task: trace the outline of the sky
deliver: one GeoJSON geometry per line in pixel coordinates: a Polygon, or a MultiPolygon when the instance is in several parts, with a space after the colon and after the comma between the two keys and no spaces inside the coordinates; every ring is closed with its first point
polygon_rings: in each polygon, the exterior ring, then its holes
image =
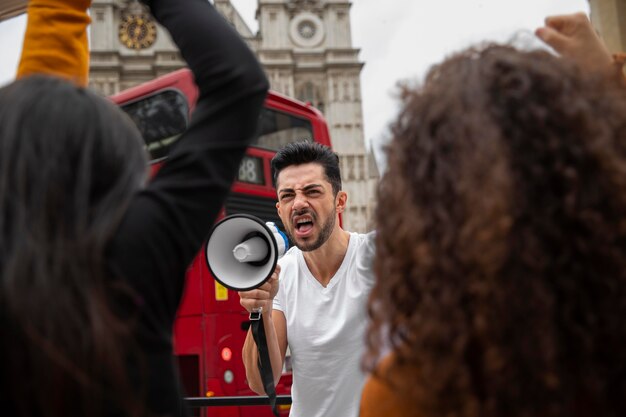
{"type": "MultiPolygon", "coordinates": [[[[532,34],[548,15],[573,13],[579,11],[589,12],[588,0],[369,0],[352,0],[351,20],[354,47],[361,49],[360,58],[365,64],[361,77],[365,138],[377,151],[388,137],[387,128],[398,111],[398,103],[395,98],[396,84],[402,80],[421,80],[431,65],[439,62],[452,53],[477,42],[490,41],[506,42],[514,38],[523,40],[525,46],[541,46],[532,34]]],[[[12,80],[19,57],[21,40],[26,19],[22,16],[0,23],[0,86],[12,80]]],[[[258,27],[254,19],[257,0],[231,0],[249,26],[255,31],[258,27]]]]}

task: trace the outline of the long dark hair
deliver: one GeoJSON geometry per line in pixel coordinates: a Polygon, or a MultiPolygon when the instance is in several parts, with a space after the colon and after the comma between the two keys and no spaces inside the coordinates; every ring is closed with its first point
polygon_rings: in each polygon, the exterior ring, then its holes
{"type": "Polygon", "coordinates": [[[131,401],[120,400],[130,385],[124,368],[129,344],[129,323],[115,309],[112,299],[127,296],[129,290],[117,285],[106,269],[105,260],[106,247],[122,217],[132,194],[141,186],[146,174],[146,159],[139,134],[132,122],[110,103],[87,90],[58,79],[37,76],[18,81],[0,90],[0,329],[3,390],[0,394],[2,404],[11,403],[19,415],[68,416],[101,415],[104,403],[118,409],[129,409],[131,401]]]}
{"type": "Polygon", "coordinates": [[[388,148],[388,170],[379,188],[377,249],[375,268],[378,278],[368,306],[372,322],[368,335],[367,369],[376,369],[381,352],[392,351],[389,367],[379,368],[378,374],[405,398],[409,409],[424,417],[520,417],[623,416],[626,412],[626,166],[626,96],[614,83],[581,73],[576,67],[545,52],[521,52],[503,45],[464,50],[433,69],[421,88],[404,88],[404,107],[392,128],[393,139],[388,148]]]}

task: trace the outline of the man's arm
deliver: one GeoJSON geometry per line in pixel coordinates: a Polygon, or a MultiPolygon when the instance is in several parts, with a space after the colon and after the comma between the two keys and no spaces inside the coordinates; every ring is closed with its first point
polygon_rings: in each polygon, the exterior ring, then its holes
{"type": "Polygon", "coordinates": [[[28,7],[28,19],[21,58],[17,74],[18,78],[34,74],[45,74],[59,76],[70,80],[81,86],[86,86],[88,81],[89,56],[87,36],[87,27],[91,21],[87,13],[92,0],[30,0],[28,7]]]}
{"type": "MultiPolygon", "coordinates": [[[[277,310],[273,310],[263,314],[263,321],[267,342],[275,385],[277,384],[281,376],[287,347],[286,320],[282,311],[277,310]]],[[[253,391],[261,395],[265,394],[264,385],[261,378],[258,365],[258,349],[252,335],[251,330],[249,330],[244,344],[242,356],[246,372],[246,376],[248,384],[253,391]]]]}
{"type": "MultiPolygon", "coordinates": [[[[279,381],[281,374],[287,347],[287,338],[286,321],[283,311],[273,310],[273,300],[278,291],[279,285],[278,279],[281,266],[277,265],[271,277],[266,283],[254,290],[240,292],[240,304],[249,312],[262,308],[263,322],[275,385],[279,381]]],[[[248,384],[253,391],[259,394],[266,394],[258,367],[258,348],[249,329],[243,348],[242,353],[248,384]]]]}

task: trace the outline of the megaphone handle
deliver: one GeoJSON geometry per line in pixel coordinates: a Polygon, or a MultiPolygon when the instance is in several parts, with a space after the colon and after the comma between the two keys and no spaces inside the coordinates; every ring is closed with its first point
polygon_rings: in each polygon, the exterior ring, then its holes
{"type": "Polygon", "coordinates": [[[255,318],[251,313],[251,326],[253,338],[257,346],[259,355],[258,360],[258,365],[261,378],[272,409],[275,416],[280,417],[276,405],[276,393],[273,379],[273,375],[264,327],[262,314],[258,313],[255,318]]]}

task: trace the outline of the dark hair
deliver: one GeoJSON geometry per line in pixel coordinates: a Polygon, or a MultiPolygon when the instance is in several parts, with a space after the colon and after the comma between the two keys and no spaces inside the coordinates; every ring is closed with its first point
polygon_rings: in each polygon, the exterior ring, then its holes
{"type": "Polygon", "coordinates": [[[279,173],[285,168],[289,166],[311,163],[315,163],[319,164],[323,167],[325,175],[332,188],[335,196],[342,188],[338,156],[329,147],[313,142],[297,142],[288,144],[279,150],[273,158],[271,163],[273,174],[273,180],[275,187],[279,173]]]}
{"type": "Polygon", "coordinates": [[[393,139],[387,150],[389,168],[380,185],[376,218],[378,227],[375,269],[378,278],[369,303],[368,353],[363,361],[368,369],[375,369],[381,352],[391,349],[391,366],[377,371],[422,417],[622,416],[626,411],[626,242],[626,96],[611,82],[583,74],[574,66],[543,51],[521,52],[506,46],[491,46],[465,50],[432,69],[422,87],[403,89],[403,108],[392,128],[393,139]]]}
{"type": "Polygon", "coordinates": [[[36,76],[18,81],[0,90],[0,330],[3,389],[0,404],[10,401],[21,415],[63,416],[104,414],[104,404],[124,409],[130,414],[132,400],[125,368],[130,342],[128,317],[120,318],[110,300],[129,296],[128,290],[117,284],[105,266],[105,250],[123,215],[132,195],[146,181],[146,159],[139,134],[132,122],[112,104],[87,90],[58,79],[36,76]]]}

